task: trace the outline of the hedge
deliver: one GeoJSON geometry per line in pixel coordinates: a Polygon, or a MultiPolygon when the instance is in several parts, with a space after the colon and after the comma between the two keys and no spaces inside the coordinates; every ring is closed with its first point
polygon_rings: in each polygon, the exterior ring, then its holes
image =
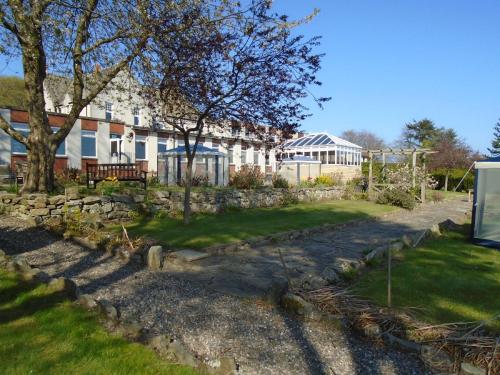
{"type": "MultiPolygon", "coordinates": [[[[449,174],[448,183],[448,190],[452,190],[458,185],[460,181],[468,170],[459,168],[450,170],[449,174]]],[[[437,189],[441,189],[444,188],[446,175],[446,170],[442,169],[438,169],[431,172],[431,175],[438,181],[438,185],[437,189]]],[[[474,188],[474,173],[475,172],[471,171],[464,180],[457,191],[466,191],[474,188]]]]}

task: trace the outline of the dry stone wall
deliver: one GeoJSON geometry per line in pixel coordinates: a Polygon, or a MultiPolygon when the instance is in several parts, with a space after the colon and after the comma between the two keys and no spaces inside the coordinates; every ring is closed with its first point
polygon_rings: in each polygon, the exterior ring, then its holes
{"type": "MultiPolygon", "coordinates": [[[[29,194],[20,196],[3,192],[0,192],[0,210],[34,221],[37,225],[50,220],[63,220],[66,213],[88,212],[97,216],[104,220],[130,219],[138,209],[146,209],[169,212],[182,211],[183,203],[183,191],[150,191],[148,198],[143,194],[130,195],[92,196],[81,197],[77,192],[71,192],[64,195],[50,196],[43,194],[29,194]]],[[[191,199],[192,212],[208,212],[212,213],[221,212],[230,208],[245,208],[276,207],[294,201],[310,201],[342,199],[344,189],[337,187],[331,188],[309,189],[297,189],[293,190],[281,189],[235,190],[209,190],[192,192],[191,199]]]]}

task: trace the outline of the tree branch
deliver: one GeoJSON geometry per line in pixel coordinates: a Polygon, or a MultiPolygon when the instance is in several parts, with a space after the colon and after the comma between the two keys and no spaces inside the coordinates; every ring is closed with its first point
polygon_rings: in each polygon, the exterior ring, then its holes
{"type": "Polygon", "coordinates": [[[25,145],[27,145],[28,142],[26,137],[20,133],[10,126],[10,125],[0,114],[0,128],[17,141],[25,145]]]}

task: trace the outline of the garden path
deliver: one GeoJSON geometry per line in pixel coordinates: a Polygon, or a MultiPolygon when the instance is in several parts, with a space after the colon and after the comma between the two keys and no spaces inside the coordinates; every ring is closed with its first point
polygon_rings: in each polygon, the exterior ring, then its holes
{"type": "Polygon", "coordinates": [[[471,204],[459,201],[449,201],[426,205],[411,213],[400,211],[373,221],[328,231],[314,237],[287,241],[271,246],[252,247],[239,254],[206,258],[188,268],[167,272],[153,272],[133,263],[125,263],[104,253],[86,250],[70,242],[56,238],[39,228],[33,228],[17,218],[0,216],[0,247],[10,254],[23,254],[32,266],[38,267],[54,276],[71,277],[85,293],[109,300],[118,307],[124,317],[138,320],[153,332],[169,334],[179,339],[194,352],[205,358],[215,358],[225,354],[235,357],[242,374],[420,374],[428,373],[416,357],[389,348],[379,347],[359,339],[340,327],[333,328],[321,322],[304,322],[293,319],[274,306],[263,301],[262,297],[273,283],[283,279],[283,270],[275,247],[281,248],[287,264],[295,273],[314,272],[318,274],[337,257],[359,258],[366,249],[417,231],[448,218],[461,220],[471,204]]]}

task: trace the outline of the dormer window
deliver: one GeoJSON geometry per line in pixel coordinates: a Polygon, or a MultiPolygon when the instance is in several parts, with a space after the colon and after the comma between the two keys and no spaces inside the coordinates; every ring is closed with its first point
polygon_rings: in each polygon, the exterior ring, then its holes
{"type": "Polygon", "coordinates": [[[111,121],[111,120],[113,116],[113,103],[109,102],[105,102],[105,117],[106,121],[111,121]]]}

